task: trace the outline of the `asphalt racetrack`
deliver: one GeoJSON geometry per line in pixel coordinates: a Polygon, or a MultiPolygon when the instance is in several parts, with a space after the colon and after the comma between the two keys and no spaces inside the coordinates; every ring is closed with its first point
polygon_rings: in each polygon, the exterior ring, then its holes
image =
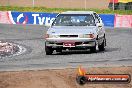
{"type": "Polygon", "coordinates": [[[102,52],[95,53],[91,53],[88,51],[64,51],[62,54],[54,52],[54,54],[52,55],[45,55],[45,44],[44,35],[47,29],[48,28],[43,26],[37,25],[14,25],[0,24],[0,40],[2,40],[14,43],[22,46],[26,48],[26,50],[25,52],[21,54],[16,56],[2,57],[0,59],[0,71],[8,71],[27,70],[31,70],[38,69],[36,70],[43,69],[50,69],[69,68],[75,68],[81,65],[85,67],[106,67],[111,66],[109,67],[116,66],[132,66],[132,29],[128,28],[115,28],[117,29],[107,28],[106,30],[106,34],[107,44],[106,51],[102,52]]]}

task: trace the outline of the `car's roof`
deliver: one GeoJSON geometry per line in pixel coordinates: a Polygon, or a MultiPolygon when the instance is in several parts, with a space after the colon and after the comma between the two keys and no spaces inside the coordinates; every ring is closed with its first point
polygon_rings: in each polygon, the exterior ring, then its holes
{"type": "Polygon", "coordinates": [[[93,11],[67,11],[65,12],[60,13],[62,14],[92,14],[96,12],[93,11]]]}

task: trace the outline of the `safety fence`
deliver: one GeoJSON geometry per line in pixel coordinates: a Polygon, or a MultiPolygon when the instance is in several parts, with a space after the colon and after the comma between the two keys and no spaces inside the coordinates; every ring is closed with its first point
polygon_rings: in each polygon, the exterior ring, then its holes
{"type": "MultiPolygon", "coordinates": [[[[59,13],[46,13],[40,12],[42,13],[36,12],[22,12],[6,11],[0,11],[0,23],[9,24],[32,24],[36,25],[36,24],[40,25],[44,25],[47,26],[51,25],[51,24],[57,15],[59,13]]],[[[104,24],[104,26],[111,27],[125,27],[132,28],[132,15],[122,15],[114,14],[116,15],[112,14],[99,14],[102,19],[102,20],[104,24]]]]}
{"type": "Polygon", "coordinates": [[[132,0],[0,0],[0,6],[10,6],[25,7],[39,7],[54,8],[73,8],[71,9],[75,8],[73,9],[77,8],[88,9],[92,8],[97,9],[97,8],[100,9],[107,9],[109,8],[115,10],[119,9],[120,10],[132,10],[132,0]]]}
{"type": "Polygon", "coordinates": [[[39,7],[54,8],[70,8],[74,9],[77,8],[81,9],[82,7],[82,9],[86,8],[84,9],[92,8],[97,9],[95,8],[102,9],[106,9],[108,8],[109,0],[0,0],[0,6],[10,6],[25,7],[39,7]]]}

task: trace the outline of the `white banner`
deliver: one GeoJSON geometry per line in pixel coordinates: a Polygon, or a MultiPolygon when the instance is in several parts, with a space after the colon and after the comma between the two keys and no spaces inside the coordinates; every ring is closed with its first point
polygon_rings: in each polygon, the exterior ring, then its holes
{"type": "Polygon", "coordinates": [[[115,18],[114,27],[125,27],[132,28],[132,15],[115,15],[115,18]]]}
{"type": "Polygon", "coordinates": [[[11,23],[9,19],[8,11],[0,11],[0,23],[8,24],[12,24],[11,23]]]}

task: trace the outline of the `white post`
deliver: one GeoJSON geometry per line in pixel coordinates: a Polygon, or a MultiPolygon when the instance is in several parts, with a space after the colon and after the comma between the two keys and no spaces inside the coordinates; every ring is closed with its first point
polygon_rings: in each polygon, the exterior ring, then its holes
{"type": "Polygon", "coordinates": [[[87,4],[86,0],[84,1],[85,3],[85,11],[87,7],[86,4],[87,4]]]}
{"type": "Polygon", "coordinates": [[[35,2],[33,1],[35,0],[32,0],[32,6],[34,7],[35,2]]]}
{"type": "Polygon", "coordinates": [[[113,0],[113,12],[115,8],[114,7],[115,7],[114,2],[114,0],[113,0]]]}
{"type": "Polygon", "coordinates": [[[9,7],[9,0],[8,1],[7,7],[8,5],[9,7]]]}

